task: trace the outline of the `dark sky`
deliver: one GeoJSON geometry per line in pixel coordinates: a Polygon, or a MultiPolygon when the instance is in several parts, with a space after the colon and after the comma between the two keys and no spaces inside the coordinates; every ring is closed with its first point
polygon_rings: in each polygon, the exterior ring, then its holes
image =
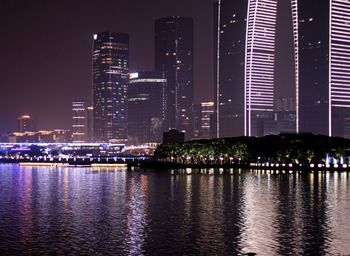
{"type": "MultiPolygon", "coordinates": [[[[85,99],[91,102],[92,93],[91,72],[91,60],[92,38],[93,33],[104,31],[124,32],[130,34],[130,71],[153,70],[153,56],[154,20],[161,17],[177,15],[194,17],[195,26],[195,102],[212,99],[213,89],[213,4],[214,0],[61,0],[57,1],[37,0],[5,0],[1,2],[0,15],[0,47],[1,51],[0,64],[0,133],[16,130],[16,117],[22,113],[28,113],[35,117],[40,129],[70,128],[71,116],[71,101],[75,99],[85,99]]],[[[282,75],[279,83],[284,83],[288,72],[284,75],[283,70],[291,70],[282,67],[282,75]]],[[[289,53],[281,48],[282,53],[289,53]]]]}

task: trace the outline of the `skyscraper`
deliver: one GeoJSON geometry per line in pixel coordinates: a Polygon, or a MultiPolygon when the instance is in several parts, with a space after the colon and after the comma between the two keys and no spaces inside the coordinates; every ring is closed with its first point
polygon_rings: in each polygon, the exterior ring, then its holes
{"type": "Polygon", "coordinates": [[[193,19],[181,17],[169,17],[156,20],[155,25],[155,70],[166,74],[167,82],[167,112],[166,116],[167,122],[167,128],[175,128],[186,133],[186,139],[192,138],[194,126],[193,123],[193,19]]]}
{"type": "Polygon", "coordinates": [[[310,0],[301,0],[303,1],[292,0],[294,24],[294,29],[296,50],[295,51],[297,71],[297,118],[300,131],[333,136],[350,137],[350,62],[349,58],[350,54],[350,38],[349,34],[350,26],[349,20],[350,10],[350,2],[342,0],[326,0],[317,2],[317,8],[315,8],[315,2],[310,0]]]}
{"type": "Polygon", "coordinates": [[[245,66],[245,135],[252,136],[262,136],[273,132],[273,125],[272,123],[274,107],[274,82],[275,60],[276,21],[277,15],[277,0],[250,0],[248,8],[246,47],[245,66]]]}
{"type": "Polygon", "coordinates": [[[262,136],[273,131],[274,74],[275,56],[275,40],[277,9],[277,0],[263,0],[237,1],[221,0],[216,3],[215,9],[216,11],[215,20],[217,31],[215,38],[217,63],[216,68],[216,107],[218,124],[217,128],[217,137],[223,137],[240,136],[244,135],[251,136],[262,136]]]}
{"type": "Polygon", "coordinates": [[[160,143],[162,140],[162,136],[164,131],[166,104],[166,80],[163,73],[149,72],[142,72],[138,73],[131,73],[129,77],[128,98],[129,124],[128,127],[128,143],[132,145],[138,145],[146,143],[160,143]]]}
{"type": "Polygon", "coordinates": [[[87,113],[86,102],[84,101],[73,101],[72,104],[72,135],[73,143],[82,143],[87,142],[87,113]]]}
{"type": "Polygon", "coordinates": [[[247,1],[236,1],[222,0],[215,3],[214,14],[215,31],[214,36],[214,52],[216,61],[215,70],[216,82],[215,91],[215,100],[217,119],[217,137],[231,137],[244,135],[244,104],[245,58],[246,48],[245,44],[246,33],[247,1]]]}
{"type": "Polygon", "coordinates": [[[126,142],[127,138],[127,87],[129,63],[129,36],[125,34],[106,32],[94,34],[93,59],[93,110],[94,116],[93,120],[94,138],[95,142],[126,142]]]}

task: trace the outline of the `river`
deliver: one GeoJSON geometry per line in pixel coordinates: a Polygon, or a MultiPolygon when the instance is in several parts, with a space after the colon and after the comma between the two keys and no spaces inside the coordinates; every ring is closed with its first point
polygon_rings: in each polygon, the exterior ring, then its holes
{"type": "Polygon", "coordinates": [[[349,173],[327,172],[303,173],[271,173],[248,170],[233,170],[227,173],[216,172],[209,174],[149,170],[132,172],[123,169],[99,168],[21,167],[17,165],[0,165],[0,255],[201,255],[307,255],[350,255],[350,180],[349,173]]]}

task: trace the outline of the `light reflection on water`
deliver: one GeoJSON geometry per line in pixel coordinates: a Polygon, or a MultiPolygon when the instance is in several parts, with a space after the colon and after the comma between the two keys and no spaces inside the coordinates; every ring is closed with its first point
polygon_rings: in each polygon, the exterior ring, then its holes
{"type": "Polygon", "coordinates": [[[152,171],[130,172],[112,169],[21,167],[14,165],[1,165],[0,170],[0,251],[3,255],[16,254],[80,254],[147,255],[243,255],[254,252],[258,255],[339,255],[350,254],[350,184],[349,173],[316,172],[307,174],[300,173],[234,170],[227,172],[216,170],[185,170],[181,172],[160,172],[152,171]]]}

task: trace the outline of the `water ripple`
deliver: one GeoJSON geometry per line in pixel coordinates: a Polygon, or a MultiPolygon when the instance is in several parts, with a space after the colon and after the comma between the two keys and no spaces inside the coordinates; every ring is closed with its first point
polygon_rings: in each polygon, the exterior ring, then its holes
{"type": "Polygon", "coordinates": [[[0,169],[0,251],[2,255],[202,255],[350,255],[350,181],[348,173],[275,174],[253,171],[207,174],[199,172],[171,174],[171,172],[133,172],[104,168],[97,169],[51,168],[20,167],[15,165],[2,165],[0,169]]]}

